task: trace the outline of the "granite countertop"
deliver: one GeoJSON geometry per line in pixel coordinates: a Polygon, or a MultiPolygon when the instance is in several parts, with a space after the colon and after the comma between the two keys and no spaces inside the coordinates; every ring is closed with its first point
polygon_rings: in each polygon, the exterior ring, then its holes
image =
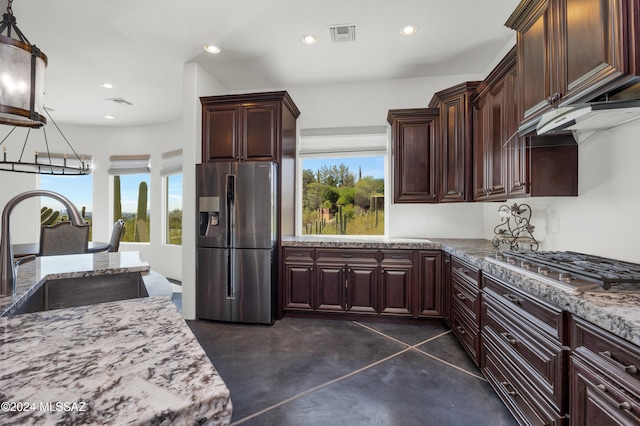
{"type": "Polygon", "coordinates": [[[3,404],[0,419],[1,424],[167,424],[229,424],[233,408],[228,389],[170,299],[166,297],[152,297],[70,308],[0,318],[0,400],[3,404]]]}
{"type": "Polygon", "coordinates": [[[492,275],[608,331],[628,341],[640,346],[640,294],[596,292],[573,293],[553,286],[544,282],[485,260],[485,257],[493,253],[495,249],[489,240],[479,239],[424,239],[369,237],[361,238],[355,237],[331,238],[320,236],[283,237],[282,246],[288,247],[366,248],[423,249],[440,249],[467,262],[492,275]]]}
{"type": "Polygon", "coordinates": [[[0,296],[0,316],[4,315],[13,307],[27,299],[39,289],[43,283],[50,279],[71,278],[117,274],[129,272],[145,272],[150,270],[148,262],[142,258],[139,252],[104,252],[93,254],[86,254],[36,257],[34,260],[18,265],[16,271],[17,276],[15,293],[7,296],[0,296]]]}

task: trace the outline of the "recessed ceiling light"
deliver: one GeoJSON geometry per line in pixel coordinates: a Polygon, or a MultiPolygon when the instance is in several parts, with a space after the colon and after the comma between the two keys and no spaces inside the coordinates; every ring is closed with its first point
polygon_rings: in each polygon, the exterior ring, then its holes
{"type": "Polygon", "coordinates": [[[109,115],[105,115],[104,118],[110,120],[112,120],[116,117],[109,115]]]}
{"type": "Polygon", "coordinates": [[[304,44],[311,45],[315,44],[318,40],[317,36],[316,36],[312,34],[307,34],[302,36],[302,41],[304,44]]]}
{"type": "Polygon", "coordinates": [[[217,54],[221,52],[221,49],[215,45],[209,44],[204,47],[204,49],[208,52],[213,54],[217,54]]]}
{"type": "Polygon", "coordinates": [[[106,83],[102,83],[101,85],[103,88],[110,89],[114,88],[114,85],[110,83],[104,82],[106,83]]]}
{"type": "Polygon", "coordinates": [[[401,34],[404,36],[409,36],[415,34],[417,31],[417,27],[414,25],[406,25],[401,28],[401,34]]]}

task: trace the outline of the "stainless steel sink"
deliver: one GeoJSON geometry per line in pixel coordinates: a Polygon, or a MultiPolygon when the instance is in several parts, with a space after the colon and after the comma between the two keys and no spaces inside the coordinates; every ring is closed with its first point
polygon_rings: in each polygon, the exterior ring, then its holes
{"type": "Polygon", "coordinates": [[[12,312],[12,316],[28,313],[109,302],[144,297],[148,297],[149,295],[139,272],[126,273],[84,277],[47,280],[39,289],[12,312]]]}

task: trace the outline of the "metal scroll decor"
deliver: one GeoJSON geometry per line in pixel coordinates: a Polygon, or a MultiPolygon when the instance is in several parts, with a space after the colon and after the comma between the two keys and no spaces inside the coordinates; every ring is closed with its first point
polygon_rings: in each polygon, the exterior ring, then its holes
{"type": "Polygon", "coordinates": [[[526,204],[519,204],[515,203],[511,206],[505,205],[501,205],[498,210],[501,222],[494,229],[495,236],[492,241],[493,246],[498,248],[500,244],[509,244],[511,250],[519,250],[521,245],[529,244],[529,249],[534,251],[539,248],[539,243],[532,235],[536,226],[530,224],[531,214],[531,208],[526,204]]]}

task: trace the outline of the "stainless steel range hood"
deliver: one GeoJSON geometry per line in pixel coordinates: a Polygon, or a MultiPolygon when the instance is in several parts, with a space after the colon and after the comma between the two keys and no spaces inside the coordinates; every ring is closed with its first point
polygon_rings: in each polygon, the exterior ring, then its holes
{"type": "Polygon", "coordinates": [[[640,118],[640,100],[621,100],[619,101],[611,101],[576,104],[556,109],[543,115],[537,125],[537,135],[542,135],[572,132],[577,142],[580,134],[590,135],[597,131],[609,129],[640,118]]]}

